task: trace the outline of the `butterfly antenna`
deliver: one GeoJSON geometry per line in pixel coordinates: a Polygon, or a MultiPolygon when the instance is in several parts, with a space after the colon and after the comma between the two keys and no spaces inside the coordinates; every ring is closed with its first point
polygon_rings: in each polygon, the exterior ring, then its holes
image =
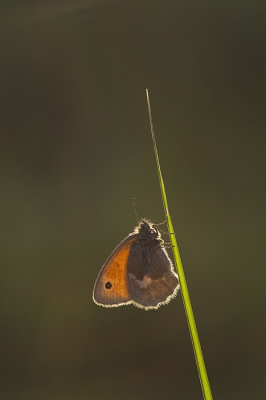
{"type": "Polygon", "coordinates": [[[136,218],[139,225],[139,218],[138,220],[137,209],[136,211],[137,207],[137,206],[135,202],[136,200],[137,199],[133,198],[133,207],[135,211],[136,218]]]}

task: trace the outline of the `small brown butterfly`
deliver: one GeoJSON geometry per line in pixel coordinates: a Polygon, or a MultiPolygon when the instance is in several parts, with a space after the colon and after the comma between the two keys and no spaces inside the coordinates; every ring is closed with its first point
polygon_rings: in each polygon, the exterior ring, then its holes
{"type": "Polygon", "coordinates": [[[123,305],[132,304],[140,308],[149,309],[156,309],[161,305],[167,304],[177,293],[180,287],[177,274],[175,272],[171,261],[163,244],[160,233],[157,227],[146,219],[142,219],[139,224],[114,250],[104,264],[98,276],[94,286],[93,299],[96,304],[106,307],[115,307],[123,305]]]}

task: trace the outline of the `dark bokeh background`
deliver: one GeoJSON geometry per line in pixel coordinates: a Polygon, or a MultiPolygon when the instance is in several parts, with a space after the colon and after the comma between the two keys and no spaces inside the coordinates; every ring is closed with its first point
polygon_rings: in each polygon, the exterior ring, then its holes
{"type": "Polygon", "coordinates": [[[139,215],[160,223],[164,218],[150,134],[144,88],[149,87],[156,134],[171,212],[188,283],[214,399],[266,399],[265,334],[265,204],[266,196],[265,181],[266,12],[265,1],[225,1],[171,0],[92,1],[88,0],[50,1],[26,1],[0,2],[0,148],[1,208],[0,348],[0,397],[5,400],[166,399],[201,399],[202,395],[182,302],[180,295],[168,305],[156,311],[145,312],[131,306],[112,309],[97,308],[91,298],[94,281],[102,264],[118,242],[132,230],[136,223],[131,201],[136,196],[139,215]]]}

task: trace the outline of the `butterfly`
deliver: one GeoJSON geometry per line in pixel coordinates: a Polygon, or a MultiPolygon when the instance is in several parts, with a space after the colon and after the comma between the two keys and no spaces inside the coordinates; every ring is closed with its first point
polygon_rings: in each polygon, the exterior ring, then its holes
{"type": "Polygon", "coordinates": [[[106,307],[117,307],[123,305],[133,304],[137,307],[147,310],[152,309],[156,309],[160,306],[168,303],[171,299],[175,297],[180,287],[178,277],[174,270],[172,262],[168,255],[159,231],[156,225],[146,219],[142,219],[137,227],[126,237],[122,241],[114,250],[108,258],[101,269],[95,283],[93,294],[93,299],[96,304],[106,307]]]}

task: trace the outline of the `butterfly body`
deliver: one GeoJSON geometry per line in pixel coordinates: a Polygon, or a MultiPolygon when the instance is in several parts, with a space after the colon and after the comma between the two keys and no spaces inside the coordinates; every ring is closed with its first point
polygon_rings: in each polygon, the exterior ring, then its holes
{"type": "Polygon", "coordinates": [[[108,307],[114,307],[127,304],[133,304],[138,307],[146,309],[156,309],[161,305],[169,302],[176,294],[179,288],[179,284],[177,275],[174,271],[172,263],[163,244],[160,233],[157,228],[152,223],[147,220],[143,219],[135,230],[131,233],[116,247],[103,266],[96,281],[94,289],[93,298],[96,304],[108,307]]]}

